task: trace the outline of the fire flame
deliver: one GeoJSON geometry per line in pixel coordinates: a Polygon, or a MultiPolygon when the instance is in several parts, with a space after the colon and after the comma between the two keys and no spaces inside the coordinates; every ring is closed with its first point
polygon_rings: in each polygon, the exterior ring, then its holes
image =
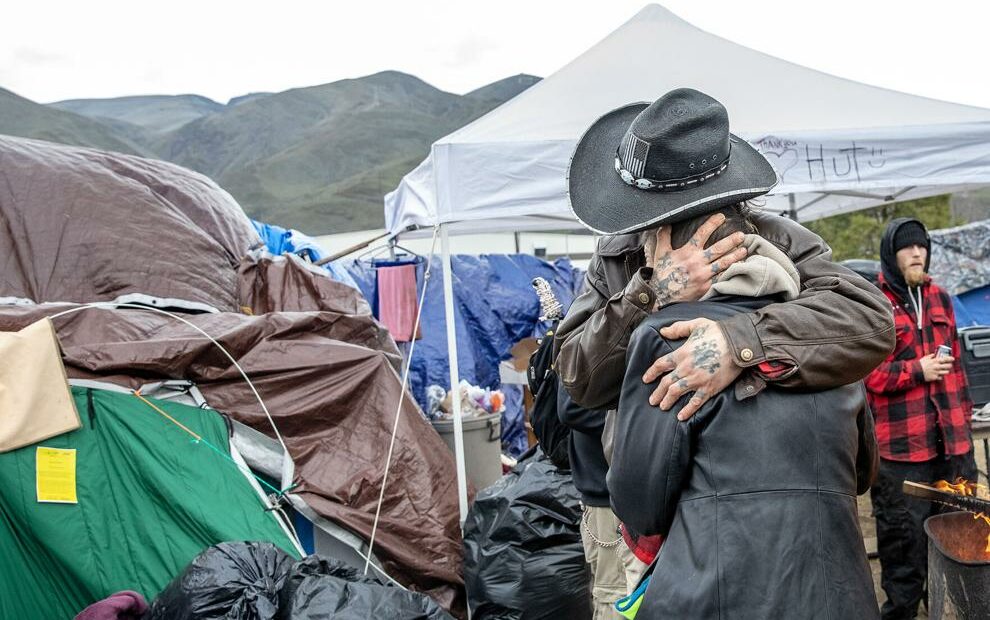
{"type": "MultiPolygon", "coordinates": [[[[980,490],[986,491],[988,487],[968,481],[960,477],[952,483],[944,480],[940,480],[934,483],[933,487],[941,491],[952,493],[958,495],[976,497],[980,490]]],[[[974,514],[974,519],[981,519],[990,527],[990,517],[981,512],[974,514]]],[[[988,535],[985,552],[990,553],[990,535],[988,535]]]]}
{"type": "MultiPolygon", "coordinates": [[[[990,527],[990,517],[989,517],[983,513],[978,513],[974,515],[974,519],[982,519],[990,527]]],[[[987,545],[985,549],[985,553],[990,553],[990,535],[988,535],[987,540],[987,545]]]]}
{"type": "Polygon", "coordinates": [[[941,491],[948,492],[960,495],[975,497],[979,488],[984,486],[966,480],[960,477],[951,483],[945,480],[940,480],[934,483],[933,487],[941,491]]]}

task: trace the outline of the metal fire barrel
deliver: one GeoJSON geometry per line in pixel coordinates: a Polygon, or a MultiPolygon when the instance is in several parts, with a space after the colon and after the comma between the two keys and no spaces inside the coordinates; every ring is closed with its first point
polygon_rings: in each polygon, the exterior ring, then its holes
{"type": "Polygon", "coordinates": [[[990,553],[986,552],[987,539],[990,529],[982,519],[974,519],[974,514],[967,512],[952,512],[927,518],[924,526],[928,539],[928,578],[929,620],[973,620],[990,618],[990,553]]]}

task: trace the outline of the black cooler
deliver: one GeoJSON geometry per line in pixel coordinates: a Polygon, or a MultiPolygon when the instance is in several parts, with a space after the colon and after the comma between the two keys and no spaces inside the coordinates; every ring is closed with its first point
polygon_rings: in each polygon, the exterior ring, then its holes
{"type": "Polygon", "coordinates": [[[968,380],[970,396],[976,406],[980,407],[990,401],[990,326],[975,326],[961,328],[958,332],[962,354],[963,367],[968,380]]]}

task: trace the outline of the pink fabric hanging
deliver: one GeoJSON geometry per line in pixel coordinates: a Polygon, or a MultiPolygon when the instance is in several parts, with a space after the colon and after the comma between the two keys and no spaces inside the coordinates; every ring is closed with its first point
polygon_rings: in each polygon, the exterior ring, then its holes
{"type": "MultiPolygon", "coordinates": [[[[399,266],[379,267],[377,271],[379,321],[389,330],[396,342],[408,342],[414,339],[413,332],[417,310],[417,297],[416,266],[412,264],[399,266]]],[[[419,333],[416,338],[421,337],[419,333]]]]}

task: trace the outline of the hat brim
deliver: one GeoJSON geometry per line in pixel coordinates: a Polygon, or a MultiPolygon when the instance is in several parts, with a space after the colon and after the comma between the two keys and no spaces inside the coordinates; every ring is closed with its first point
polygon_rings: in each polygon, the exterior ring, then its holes
{"type": "Polygon", "coordinates": [[[587,130],[577,144],[568,168],[568,200],[573,213],[582,224],[599,234],[619,234],[630,233],[665,224],[671,224],[766,194],[777,184],[777,175],[770,163],[746,141],[731,134],[731,150],[729,166],[719,176],[701,185],[688,189],[664,192],[642,190],[625,183],[615,170],[614,163],[617,148],[632,122],[649,104],[637,103],[614,110],[601,117],[587,130]]]}

